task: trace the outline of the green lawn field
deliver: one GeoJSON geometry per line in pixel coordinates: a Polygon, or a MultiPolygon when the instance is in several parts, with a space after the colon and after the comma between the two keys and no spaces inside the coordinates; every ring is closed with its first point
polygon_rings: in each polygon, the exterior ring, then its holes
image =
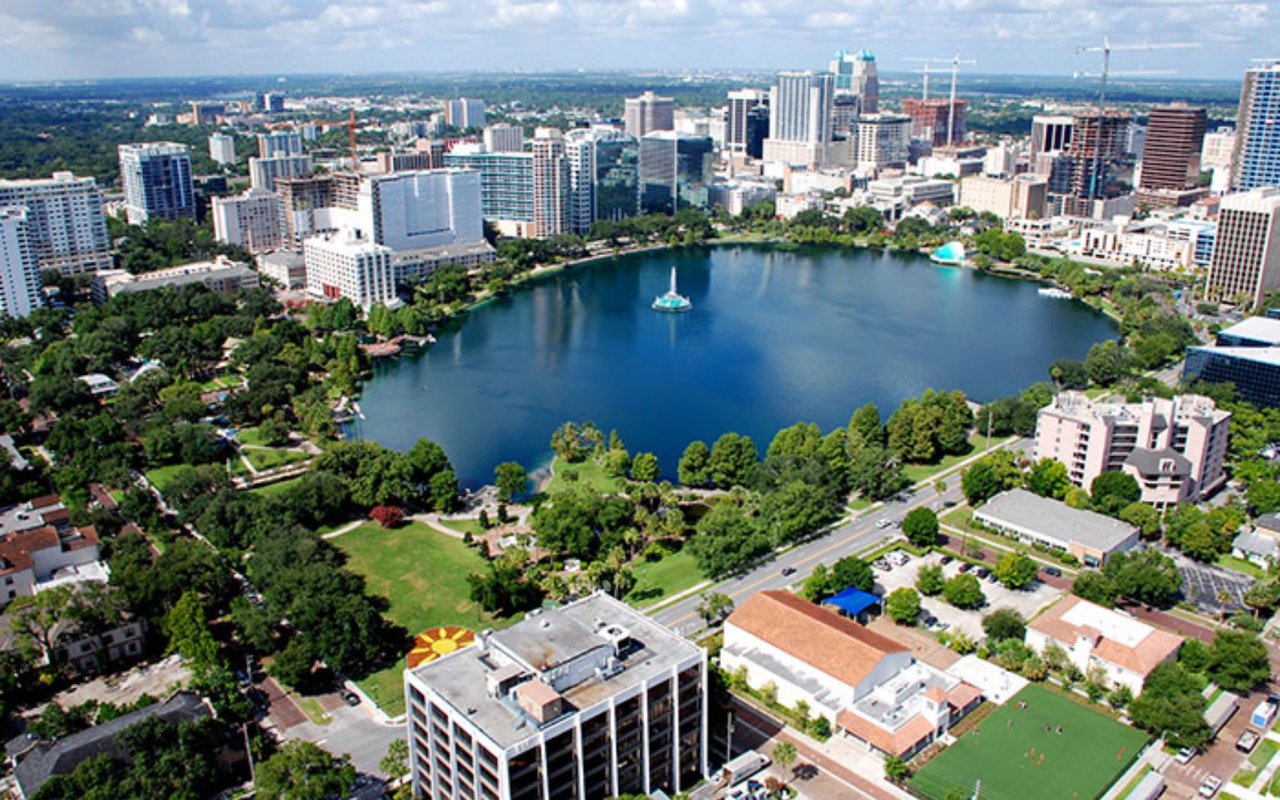
{"type": "Polygon", "coordinates": [[[634,566],[633,574],[637,583],[625,599],[631,605],[642,608],[679,593],[701,582],[703,578],[691,553],[683,549],[652,562],[642,559],[634,566]]]}
{"type": "Polygon", "coordinates": [[[1124,725],[1071,699],[1033,683],[920,769],[909,781],[911,787],[932,800],[944,800],[952,789],[958,789],[969,798],[980,779],[983,800],[1096,800],[1133,761],[1149,737],[1146,733],[1124,725]]]}

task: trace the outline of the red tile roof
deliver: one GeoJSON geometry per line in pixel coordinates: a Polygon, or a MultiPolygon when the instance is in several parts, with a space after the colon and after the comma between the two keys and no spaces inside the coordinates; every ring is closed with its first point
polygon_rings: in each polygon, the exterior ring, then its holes
{"type": "Polygon", "coordinates": [[[881,751],[895,755],[901,755],[909,751],[918,743],[929,736],[933,730],[933,724],[918,713],[895,731],[890,731],[870,721],[847,710],[838,713],[836,722],[838,726],[858,738],[868,742],[881,751]]]}
{"type": "Polygon", "coordinates": [[[1030,628],[1069,647],[1075,645],[1078,636],[1085,636],[1093,641],[1093,655],[1102,660],[1119,665],[1144,677],[1179,650],[1183,641],[1182,637],[1136,621],[1151,631],[1136,645],[1131,647],[1120,642],[1107,638],[1094,627],[1075,625],[1062,617],[1078,605],[1094,606],[1099,613],[1114,614],[1120,613],[1094,605],[1076,596],[1069,596],[1064,598],[1028,624],[1030,628]]]}

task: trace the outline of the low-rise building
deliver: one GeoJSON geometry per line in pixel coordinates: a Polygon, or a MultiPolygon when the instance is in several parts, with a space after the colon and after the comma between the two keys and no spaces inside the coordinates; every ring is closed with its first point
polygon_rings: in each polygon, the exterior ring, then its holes
{"type": "Polygon", "coordinates": [[[982,175],[969,175],[960,181],[958,205],[969,208],[978,213],[990,212],[1005,220],[1016,218],[1040,219],[1046,215],[1048,184],[1046,176],[1029,173],[1007,179],[990,177],[982,175]]]}
{"type": "Polygon", "coordinates": [[[1056,646],[1065,652],[1070,662],[1086,674],[1096,667],[1100,667],[1109,686],[1126,686],[1135,697],[1141,694],[1146,677],[1158,666],[1175,659],[1183,641],[1182,637],[1153,627],[1126,614],[1094,604],[1075,596],[1066,596],[1027,624],[1025,642],[1030,649],[1043,654],[1047,647],[1056,646]]]}
{"type": "Polygon", "coordinates": [[[721,665],[728,672],[744,671],[747,684],[756,689],[772,687],[778,702],[789,707],[804,701],[812,713],[827,718],[838,732],[877,752],[908,758],[938,738],[982,701],[980,689],[914,658],[909,647],[786,591],[763,591],[752,596],[729,616],[725,623],[721,665]]]}
{"type": "Polygon", "coordinates": [[[1232,554],[1237,558],[1249,561],[1265,569],[1270,567],[1280,553],[1280,545],[1274,537],[1254,528],[1241,531],[1234,539],[1232,545],[1232,554]]]}
{"type": "Polygon", "coordinates": [[[71,525],[68,513],[55,494],[25,502],[0,511],[0,610],[19,596],[28,596],[56,586],[73,585],[88,581],[107,582],[110,572],[100,559],[98,534],[92,526],[78,528],[71,525]]]}
{"type": "Polygon", "coordinates": [[[219,255],[214,260],[190,263],[169,268],[135,275],[123,270],[108,270],[97,273],[91,287],[91,296],[95,302],[101,304],[118,294],[151,291],[163,288],[177,288],[191,284],[202,284],[212,291],[226,295],[233,295],[244,289],[254,288],[260,284],[258,273],[244,263],[219,255]]]}
{"type": "Polygon", "coordinates": [[[396,301],[395,278],[392,262],[393,249],[377,243],[353,229],[345,229],[337,232],[310,238],[304,242],[304,254],[306,277],[306,290],[316,296],[331,300],[346,298],[366,310],[376,304],[389,304],[396,301]]]}
{"type": "Polygon", "coordinates": [[[305,286],[306,278],[305,261],[302,254],[289,250],[281,250],[261,255],[257,259],[258,270],[261,276],[271,279],[286,289],[299,289],[305,286]]]}
{"type": "Polygon", "coordinates": [[[1139,532],[1134,526],[1095,512],[1073,508],[1059,501],[1044,497],[1022,489],[1011,489],[996,495],[972,512],[975,522],[1029,544],[1041,546],[1053,551],[1069,553],[1088,566],[1099,566],[1112,554],[1129,550],[1138,544],[1139,532]]]}

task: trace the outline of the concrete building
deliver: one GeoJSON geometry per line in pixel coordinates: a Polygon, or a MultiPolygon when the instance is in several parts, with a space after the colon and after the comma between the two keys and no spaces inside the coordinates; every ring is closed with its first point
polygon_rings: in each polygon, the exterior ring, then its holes
{"type": "Polygon", "coordinates": [[[553,128],[538,128],[532,141],[534,209],[533,235],[542,238],[571,232],[569,203],[570,195],[570,164],[566,154],[565,142],[562,132],[553,128]]]}
{"type": "Polygon", "coordinates": [[[1201,380],[1211,383],[1233,383],[1238,397],[1259,407],[1280,408],[1280,320],[1267,317],[1252,317],[1219,332],[1213,345],[1188,347],[1182,379],[1186,382],[1201,380]]]}
{"type": "Polygon", "coordinates": [[[1235,148],[1237,136],[1234,128],[1227,128],[1205,133],[1203,141],[1200,159],[1201,169],[1230,169],[1233,152],[1235,148]]]}
{"type": "Polygon", "coordinates": [[[834,76],[836,93],[858,97],[862,110],[866,113],[878,113],[879,85],[875,55],[867,49],[855,53],[839,50],[834,55],[828,69],[834,76]]]}
{"type": "Polygon", "coordinates": [[[483,241],[480,181],[476,174],[464,170],[442,169],[363,177],[360,182],[356,212],[347,214],[334,213],[335,227],[355,227],[378,243],[397,251],[437,247],[483,241]]]}
{"type": "Polygon", "coordinates": [[[1272,60],[1249,67],[1245,72],[1236,121],[1236,139],[1231,162],[1231,185],[1234,190],[1248,191],[1262,187],[1280,186],[1280,126],[1275,123],[1280,117],[1280,60],[1272,60]]]}
{"type": "MultiPolygon", "coordinates": [[[[768,94],[762,90],[746,88],[729,92],[725,115],[725,136],[724,147],[729,153],[750,156],[753,137],[759,135],[759,126],[757,122],[761,116],[758,112],[763,110],[766,124],[768,116],[768,94]]],[[[758,151],[754,157],[759,157],[762,151],[758,151]]],[[[759,140],[762,148],[763,136],[759,140]]]]}
{"type": "Polygon", "coordinates": [[[311,155],[293,155],[253,158],[249,158],[249,166],[251,185],[253,189],[271,192],[276,190],[276,183],[278,179],[310,176],[315,171],[311,155]]]}
{"type": "Polygon", "coordinates": [[[304,288],[306,279],[305,260],[301,254],[290,250],[280,250],[260,255],[256,260],[259,272],[261,276],[272,280],[282,287],[290,290],[304,288]]]}
{"type": "Polygon", "coordinates": [[[78,528],[71,525],[68,511],[56,495],[46,495],[0,510],[0,609],[4,608],[18,596],[30,596],[55,586],[74,585],[88,581],[106,583],[110,573],[100,558],[98,534],[93,526],[78,528]]]}
{"type": "Polygon", "coordinates": [[[191,108],[190,117],[190,124],[194,126],[212,125],[218,123],[218,118],[226,114],[226,104],[204,101],[193,101],[189,104],[191,108]]]}
{"type": "Polygon", "coordinates": [[[517,153],[485,153],[479,145],[468,146],[456,146],[442,158],[446,167],[476,171],[480,177],[482,217],[492,222],[503,236],[534,237],[534,225],[533,156],[531,152],[517,153]]]}
{"type": "Polygon", "coordinates": [[[1072,158],[1071,195],[1083,199],[1101,198],[1106,196],[1107,185],[1111,182],[1114,165],[1124,154],[1125,136],[1132,120],[1126,112],[1108,112],[1101,117],[1097,114],[1078,114],[1074,117],[1070,144],[1067,151],[1072,158]]]}
{"type": "Polygon", "coordinates": [[[1040,545],[1054,551],[1069,553],[1088,567],[1100,566],[1113,554],[1130,550],[1139,544],[1139,531],[1134,526],[1095,512],[1073,508],[1059,501],[1044,497],[1022,489],[1012,489],[997,494],[973,512],[973,519],[982,525],[1031,545],[1040,545]]]}
{"type": "Polygon", "coordinates": [[[303,248],[306,271],[306,292],[330,300],[345,298],[366,310],[377,304],[390,304],[396,301],[395,278],[392,261],[393,249],[384,245],[378,244],[358,230],[346,229],[306,239],[303,248]]]}
{"type": "Polygon", "coordinates": [[[303,155],[303,147],[301,133],[293,131],[270,131],[272,132],[258,134],[257,138],[259,149],[258,157],[263,159],[280,157],[299,156],[303,155]]]}
{"type": "Polygon", "coordinates": [[[433,165],[431,153],[417,150],[407,151],[394,150],[375,153],[377,172],[383,174],[408,171],[418,171],[439,168],[440,165],[433,165]]]}
{"type": "Polygon", "coordinates": [[[723,183],[713,184],[710,188],[710,202],[712,206],[719,205],[730,215],[738,216],[745,210],[758,203],[774,200],[777,191],[772,181],[767,182],[742,180],[733,180],[723,183]]]}
{"type": "Polygon", "coordinates": [[[672,131],[657,131],[646,135],[640,139],[639,162],[640,197],[642,207],[646,212],[671,213],[686,207],[708,208],[709,202],[708,190],[712,180],[713,145],[709,137],[683,134],[672,131]]]}
{"type": "Polygon", "coordinates": [[[508,152],[521,152],[523,148],[523,130],[518,126],[501,123],[486,126],[483,133],[483,142],[486,151],[491,153],[508,152]]]}
{"type": "Polygon", "coordinates": [[[912,119],[912,132],[915,137],[929,141],[935,147],[952,145],[963,141],[966,127],[968,101],[959,99],[952,101],[947,98],[923,98],[907,97],[902,100],[902,111],[912,119]],[[949,129],[954,119],[955,131],[949,129]]]}
{"type": "Polygon", "coordinates": [[[865,114],[858,120],[856,147],[856,163],[859,168],[877,170],[889,167],[904,166],[908,158],[908,147],[911,137],[912,119],[906,115],[888,114],[865,114]]]}
{"type": "Polygon", "coordinates": [[[780,72],[770,92],[770,118],[769,137],[763,141],[763,160],[795,164],[824,165],[828,160],[827,148],[833,138],[833,106],[835,77],[829,73],[780,72]]]}
{"type": "Polygon", "coordinates": [[[721,667],[729,673],[744,671],[747,684],[756,690],[772,684],[779,703],[792,708],[803,701],[813,715],[825,717],[837,732],[879,753],[909,758],[939,737],[980,703],[983,694],[976,687],[915,659],[909,647],[786,591],[762,591],[751,596],[725,620],[721,667]]]}
{"type": "Polygon", "coordinates": [[[43,305],[38,261],[31,240],[28,210],[21,206],[0,206],[0,315],[18,318],[26,317],[34,310],[43,305]]]}
{"type": "Polygon", "coordinates": [[[1280,189],[1270,186],[1224,196],[1221,201],[1214,247],[1205,287],[1206,299],[1230,302],[1242,301],[1252,306],[1258,306],[1266,295],[1280,287],[1280,189]]]}
{"type": "Polygon", "coordinates": [[[211,210],[215,239],[225,244],[240,246],[254,254],[280,249],[284,242],[282,199],[274,192],[252,188],[239,195],[224,197],[214,197],[211,201],[211,210]]]}
{"type": "Polygon", "coordinates": [[[244,289],[254,288],[259,285],[258,273],[246,264],[219,255],[213,261],[195,262],[136,275],[120,270],[100,271],[95,277],[91,290],[93,300],[100,304],[119,294],[177,287],[197,283],[202,284],[214,292],[226,295],[233,295],[244,289]]]}
{"type": "Polygon", "coordinates": [[[1156,220],[1131,221],[1123,216],[1113,220],[1082,228],[1078,237],[1069,241],[1062,250],[1071,257],[1105,262],[1119,266],[1129,266],[1135,263],[1154,271],[1194,271],[1208,267],[1207,253],[1211,252],[1215,226],[1211,223],[1191,221],[1164,222],[1156,220]]]}
{"type": "Polygon", "coordinates": [[[480,633],[476,643],[405,671],[410,775],[415,796],[472,800],[559,800],[564,797],[591,800],[627,794],[675,793],[690,789],[707,775],[707,686],[704,650],[607,595],[597,594],[551,609],[534,611],[513,627],[480,633]]]}
{"type": "Polygon", "coordinates": [[[1170,399],[1150,398],[1140,403],[1097,403],[1078,391],[1061,392],[1037,416],[1035,459],[1054,459],[1066,465],[1071,483],[1087,490],[1101,472],[1120,469],[1133,475],[1142,490],[1142,501],[1163,509],[1181,502],[1198,500],[1210,494],[1226,481],[1224,466],[1231,413],[1217,408],[1212,399],[1196,395],[1181,395],[1170,399]]]}
{"type": "Polygon", "coordinates": [[[445,124],[460,130],[477,129],[484,128],[486,123],[486,105],[484,100],[469,98],[459,98],[445,102],[445,124]]]}
{"type": "Polygon", "coordinates": [[[234,165],[237,160],[235,141],[235,136],[219,133],[210,134],[208,139],[210,156],[212,160],[222,166],[234,165]]]}
{"type": "Polygon", "coordinates": [[[1172,206],[1187,206],[1208,192],[1207,188],[1198,188],[1201,166],[1200,160],[1207,118],[1205,109],[1189,106],[1183,102],[1153,107],[1149,112],[1146,141],[1143,148],[1135,202],[1153,207],[1172,206]]]}
{"type": "Polygon", "coordinates": [[[27,239],[40,269],[55,269],[65,275],[70,275],[110,268],[112,264],[111,243],[106,224],[103,206],[103,195],[93,177],[77,177],[69,172],[55,172],[50,179],[0,180],[0,207],[23,206],[27,211],[27,239]]]}
{"type": "Polygon", "coordinates": [[[157,142],[119,145],[118,152],[121,180],[124,189],[126,218],[130,224],[143,225],[151,218],[165,219],[196,218],[196,213],[189,151],[186,145],[172,142],[157,142]]]}
{"type": "Polygon", "coordinates": [[[1026,646],[1038,653],[1043,653],[1048,646],[1055,646],[1063,650],[1073,664],[1086,674],[1096,667],[1101,667],[1109,686],[1126,686],[1135,697],[1141,694],[1146,677],[1157,667],[1175,659],[1183,641],[1182,637],[1153,627],[1132,617],[1070,595],[1065,597],[1028,623],[1025,638],[1026,646]]]}
{"type": "Polygon", "coordinates": [[[592,131],[575,130],[563,138],[564,157],[568,166],[568,186],[566,194],[567,215],[566,222],[568,231],[580,235],[586,235],[596,218],[596,134],[592,131]]]}
{"type": "Polygon", "coordinates": [[[626,133],[638,139],[653,131],[674,131],[674,98],[655,95],[652,91],[647,91],[638,97],[624,99],[624,129],[626,133]]]}
{"type": "Polygon", "coordinates": [[[1030,161],[1034,166],[1039,156],[1043,154],[1066,152],[1069,148],[1074,130],[1074,117],[1067,115],[1035,115],[1032,121],[1030,161]]]}
{"type": "Polygon", "coordinates": [[[995,214],[1003,220],[1014,218],[1040,219],[1046,216],[1048,183],[1044,176],[1027,173],[1008,179],[994,178],[981,175],[965,176],[960,182],[958,205],[969,208],[979,213],[988,212],[995,214]]]}

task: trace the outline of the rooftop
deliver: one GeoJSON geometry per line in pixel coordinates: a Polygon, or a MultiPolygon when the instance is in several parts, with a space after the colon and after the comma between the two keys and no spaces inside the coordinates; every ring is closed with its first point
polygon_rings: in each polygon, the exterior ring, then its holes
{"type": "Polygon", "coordinates": [[[1280,345],[1280,320],[1273,319],[1261,316],[1247,318],[1229,327],[1219,331],[1218,336],[1230,336],[1264,342],[1274,346],[1280,345]]]}
{"type": "Polygon", "coordinates": [[[1073,508],[1061,502],[1040,496],[1023,489],[1013,489],[998,494],[973,513],[980,523],[985,517],[1003,526],[1025,529],[1062,543],[1075,543],[1094,550],[1109,552],[1133,537],[1137,531],[1133,526],[1095,512],[1073,508]]]}
{"type": "Polygon", "coordinates": [[[1153,627],[1136,619],[1073,596],[1066,596],[1028,624],[1028,628],[1039,632],[1057,641],[1073,646],[1080,636],[1093,641],[1093,655],[1101,659],[1121,666],[1144,677],[1182,646],[1182,637],[1153,627]]]}
{"type": "Polygon", "coordinates": [[[1280,346],[1272,347],[1230,347],[1208,346],[1193,346],[1188,348],[1188,352],[1201,352],[1255,362],[1272,366],[1280,366],[1280,346]]]}

